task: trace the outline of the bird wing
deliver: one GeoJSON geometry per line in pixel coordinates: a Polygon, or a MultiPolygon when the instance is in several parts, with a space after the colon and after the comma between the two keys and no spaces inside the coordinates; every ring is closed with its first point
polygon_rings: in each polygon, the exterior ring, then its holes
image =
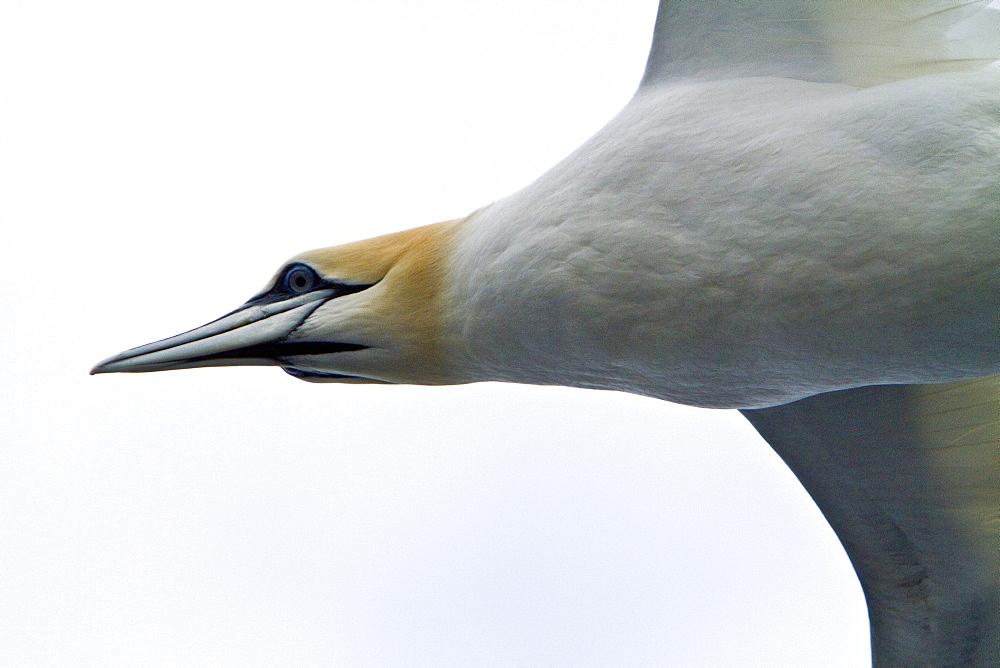
{"type": "Polygon", "coordinates": [[[945,71],[976,70],[1000,59],[1000,10],[989,1],[939,0],[790,0],[778,2],[771,0],[660,0],[653,40],[641,88],[679,79],[723,79],[753,76],[773,76],[864,87],[945,71]]]}
{"type": "Polygon", "coordinates": [[[859,576],[868,604],[875,664],[891,665],[1000,665],[1000,375],[950,384],[870,386],[821,394],[781,406],[741,411],[795,473],[839,536],[859,576]]]}

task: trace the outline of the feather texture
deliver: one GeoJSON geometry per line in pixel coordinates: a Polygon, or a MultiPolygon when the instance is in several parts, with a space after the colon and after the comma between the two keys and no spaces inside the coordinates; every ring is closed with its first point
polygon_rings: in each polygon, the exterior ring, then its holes
{"type": "Polygon", "coordinates": [[[652,46],[642,85],[647,86],[685,78],[718,79],[753,76],[773,76],[865,87],[934,73],[983,69],[1000,58],[1000,12],[988,2],[929,0],[852,0],[757,2],[734,0],[663,0],[660,4],[652,46]]]}
{"type": "Polygon", "coordinates": [[[837,532],[859,576],[869,608],[876,665],[996,665],[1000,657],[1000,376],[946,384],[872,386],[823,394],[773,408],[742,412],[793,470],[837,532]]]}

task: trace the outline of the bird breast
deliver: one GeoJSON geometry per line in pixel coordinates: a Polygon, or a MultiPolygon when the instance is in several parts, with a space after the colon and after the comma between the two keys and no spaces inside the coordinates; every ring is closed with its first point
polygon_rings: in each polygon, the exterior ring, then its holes
{"type": "Polygon", "coordinates": [[[455,331],[465,347],[465,365],[476,378],[622,389],[694,405],[743,408],[773,405],[818,392],[866,384],[932,382],[1000,372],[1000,72],[937,75],[868,89],[776,79],[671,84],[641,91],[609,125],[529,187],[471,216],[461,231],[453,263],[450,295],[455,331]]]}

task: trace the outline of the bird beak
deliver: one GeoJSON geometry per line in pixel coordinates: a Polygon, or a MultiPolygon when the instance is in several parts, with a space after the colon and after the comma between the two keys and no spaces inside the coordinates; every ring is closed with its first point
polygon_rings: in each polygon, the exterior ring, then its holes
{"type": "Polygon", "coordinates": [[[166,339],[128,350],[104,360],[91,369],[90,374],[122,372],[145,372],[213,366],[273,365],[286,366],[285,357],[360,350],[367,346],[334,342],[289,341],[288,336],[320,306],[337,293],[333,290],[317,290],[305,294],[271,303],[261,303],[253,300],[234,312],[194,330],[166,339]]]}

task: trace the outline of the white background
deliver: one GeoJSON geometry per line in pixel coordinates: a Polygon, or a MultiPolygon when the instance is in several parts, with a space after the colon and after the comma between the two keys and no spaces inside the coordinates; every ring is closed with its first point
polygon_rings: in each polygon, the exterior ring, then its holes
{"type": "Polygon", "coordinates": [[[591,135],[627,101],[642,74],[656,0],[629,2],[55,2],[0,2],[0,347],[0,665],[865,665],[870,660],[862,593],[837,539],[789,472],[736,412],[696,410],[623,394],[494,384],[447,388],[310,385],[270,367],[88,377],[88,367],[110,354],[200,325],[241,304],[296,252],[460,216],[527,183],[591,135]]]}

